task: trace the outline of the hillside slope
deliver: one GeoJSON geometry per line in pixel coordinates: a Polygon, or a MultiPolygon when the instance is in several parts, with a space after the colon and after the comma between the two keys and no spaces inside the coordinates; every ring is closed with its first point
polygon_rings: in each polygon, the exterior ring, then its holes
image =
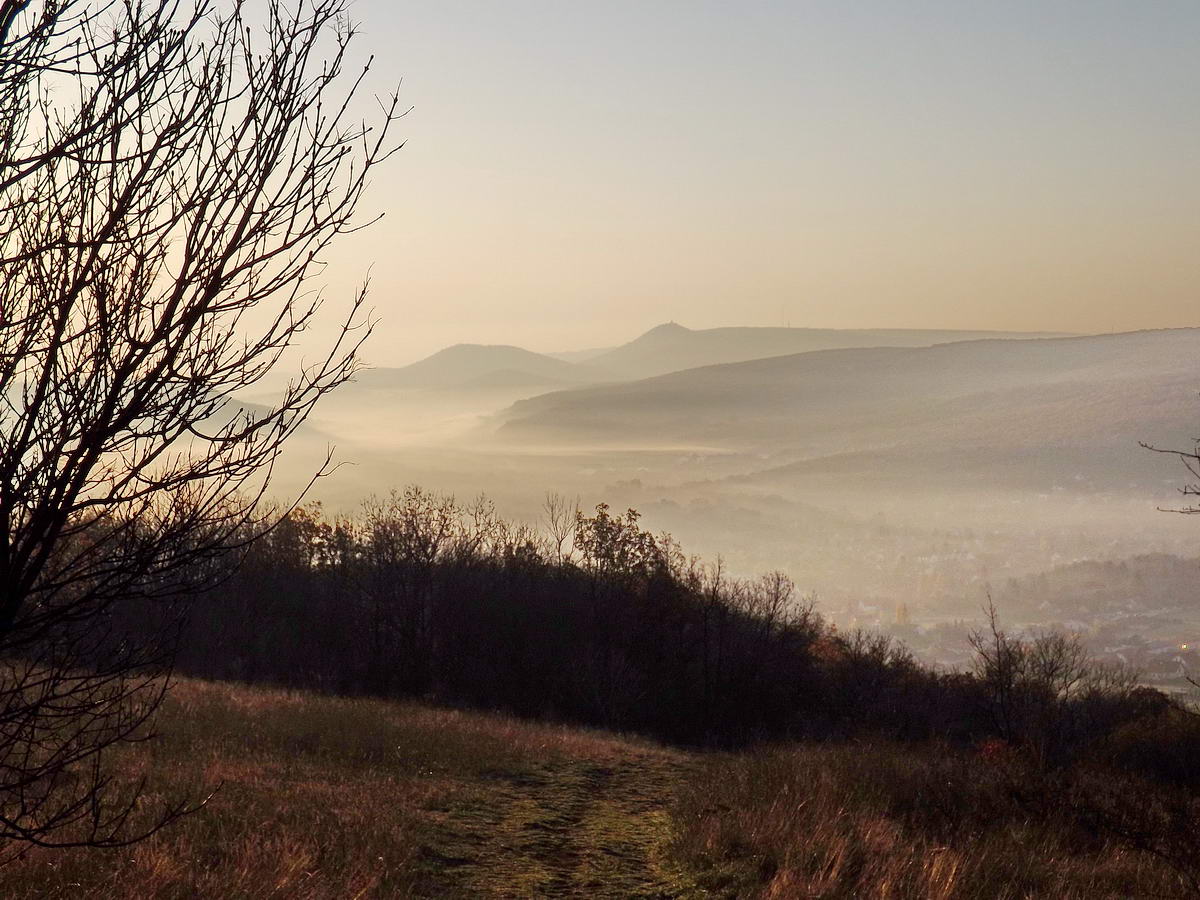
{"type": "Polygon", "coordinates": [[[1066,339],[969,341],[918,348],[883,348],[824,351],[691,370],[626,384],[552,393],[517,403],[505,413],[500,436],[518,442],[548,441],[563,445],[700,446],[762,453],[795,470],[828,471],[839,476],[863,469],[888,477],[887,461],[894,461],[905,475],[945,473],[949,461],[975,459],[979,467],[1002,463],[1075,472],[1079,464],[1134,454],[1139,440],[1187,446],[1193,431],[1195,391],[1200,385],[1200,330],[1189,329],[1066,339]]]}
{"type": "Polygon", "coordinates": [[[607,373],[595,366],[572,363],[510,345],[459,344],[444,349],[424,359],[405,367],[368,369],[356,376],[357,385],[367,388],[438,388],[488,386],[494,381],[505,386],[515,385],[546,386],[582,384],[607,380],[607,373]]]}
{"type": "Polygon", "coordinates": [[[948,342],[982,339],[1033,338],[1059,335],[1040,333],[905,329],[830,329],[766,327],[729,327],[693,330],[672,322],[657,326],[629,343],[588,357],[588,363],[610,371],[628,379],[644,378],[692,368],[828,349],[884,347],[916,347],[948,342]]]}
{"type": "Polygon", "coordinates": [[[969,750],[879,742],[801,744],[746,754],[689,753],[615,735],[417,705],[184,680],[174,685],[159,723],[162,737],[122,755],[121,779],[148,778],[154,798],[209,797],[202,808],[141,843],[112,852],[34,848],[0,868],[0,891],[7,900],[131,900],[196,897],[384,900],[388,898],[674,898],[887,897],[971,900],[1190,895],[1167,863],[1087,833],[1059,807],[1033,815],[1013,799],[1027,770],[969,750]]]}
{"type": "Polygon", "coordinates": [[[319,900],[408,897],[700,897],[686,874],[670,861],[669,809],[676,792],[694,766],[693,756],[642,741],[595,732],[400,703],[332,698],[296,692],[189,681],[176,684],[159,723],[163,737],[128,754],[122,775],[130,780],[148,773],[156,796],[202,798],[215,790],[205,807],[144,842],[118,853],[59,852],[37,849],[0,870],[0,892],[7,900],[273,897],[319,900]]]}

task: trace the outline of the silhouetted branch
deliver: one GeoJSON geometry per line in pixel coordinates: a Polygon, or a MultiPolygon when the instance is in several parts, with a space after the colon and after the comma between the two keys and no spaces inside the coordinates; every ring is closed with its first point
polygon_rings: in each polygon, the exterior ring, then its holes
{"type": "MultiPolygon", "coordinates": [[[[1153,452],[1173,456],[1180,460],[1189,474],[1196,481],[1185,485],[1178,490],[1182,496],[1200,496],[1200,441],[1197,441],[1195,448],[1190,451],[1185,451],[1159,448],[1144,442],[1139,442],[1140,447],[1153,452]]],[[[1200,506],[1189,505],[1181,508],[1170,509],[1160,508],[1164,511],[1186,514],[1200,514],[1200,506]]]]}
{"type": "Polygon", "coordinates": [[[343,0],[298,0],[292,9],[275,0],[266,4],[130,0],[123,2],[0,0],[0,838],[40,846],[116,846],[146,835],[189,808],[170,804],[146,826],[137,791],[115,782],[102,762],[108,747],[140,739],[167,686],[173,647],[139,645],[114,626],[121,608],[145,602],[166,603],[218,578],[229,557],[269,531],[275,521],[262,502],[283,446],[320,399],[352,376],[372,322],[362,290],[352,297],[325,355],[303,369],[273,406],[247,408],[237,398],[263,378],[322,312],[325,300],[312,284],[329,243],[363,225],[353,217],[370,171],[399,148],[389,132],[404,111],[393,93],[373,126],[354,118],[350,107],[370,68],[347,72],[347,50],[354,33],[343,0]]]}

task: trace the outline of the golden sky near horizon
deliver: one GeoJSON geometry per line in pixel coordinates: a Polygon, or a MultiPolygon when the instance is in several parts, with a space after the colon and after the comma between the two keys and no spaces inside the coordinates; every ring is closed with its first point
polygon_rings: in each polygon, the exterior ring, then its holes
{"type": "Polygon", "coordinates": [[[383,221],[331,252],[330,289],[336,297],[372,267],[372,301],[382,320],[366,356],[380,365],[403,364],[455,342],[513,343],[544,352],[614,344],[671,318],[691,327],[766,325],[1102,331],[1200,324],[1200,3],[1101,0],[993,3],[940,0],[833,2],[466,2],[414,4],[358,0],[359,50],[378,54],[371,85],[382,92],[403,77],[402,98],[415,109],[399,126],[407,145],[376,178],[362,210],[387,212],[383,221]]]}

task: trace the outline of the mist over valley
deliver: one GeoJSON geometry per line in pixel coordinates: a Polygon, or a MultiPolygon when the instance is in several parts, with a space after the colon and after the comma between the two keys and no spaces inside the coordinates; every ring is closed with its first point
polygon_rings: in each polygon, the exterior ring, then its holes
{"type": "MultiPolygon", "coordinates": [[[[606,351],[549,355],[507,346],[456,345],[406,367],[365,369],[314,413],[287,461],[304,472],[332,440],[342,466],[311,492],[331,510],[351,511],[366,498],[410,483],[465,499],[486,493],[504,514],[537,525],[547,491],[578,499],[584,511],[601,502],[638,509],[647,528],[671,532],[688,552],[723,561],[736,574],[783,570],[837,624],[908,631],[909,642],[932,659],[952,663],[965,656],[964,625],[940,639],[936,630],[958,621],[976,623],[990,590],[1013,625],[1029,627],[1070,621],[1073,630],[1107,635],[1115,625],[1111,608],[1081,613],[1067,594],[1032,605],[1005,602],[1002,585],[1087,561],[1119,562],[1144,554],[1196,555],[1187,522],[1159,510],[1178,506],[1185,473],[1175,459],[1142,449],[1141,442],[1175,450],[1192,446],[1187,409],[1197,401],[1193,361],[1200,357],[1200,329],[1181,329],[1084,336],[1007,333],[732,328],[694,331],[671,322],[606,351]]],[[[1200,634],[1191,588],[1169,616],[1147,621],[1121,613],[1123,633],[1173,646],[1200,634]]],[[[1131,589],[1125,600],[1141,612],[1152,610],[1153,574],[1143,592],[1131,589]]]]}

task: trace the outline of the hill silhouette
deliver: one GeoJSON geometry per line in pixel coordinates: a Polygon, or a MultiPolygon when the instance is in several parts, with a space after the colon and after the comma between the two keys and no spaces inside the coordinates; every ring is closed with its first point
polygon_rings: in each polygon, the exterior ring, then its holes
{"type": "Polygon", "coordinates": [[[763,480],[814,475],[879,479],[928,477],[943,486],[961,474],[1011,470],[1012,476],[1040,482],[1102,476],[1101,472],[1148,469],[1136,446],[1140,440],[1187,447],[1191,426],[1179,412],[1195,399],[1200,330],[1183,329],[1063,339],[969,341],[918,348],[879,348],[821,351],[690,370],[631,383],[552,393],[516,403],[505,413],[500,435],[516,441],[550,440],[563,445],[619,442],[622,446],[698,446],[768,453],[782,465],[752,477],[763,480]]]}
{"type": "Polygon", "coordinates": [[[695,330],[671,322],[656,326],[629,343],[588,357],[588,362],[628,378],[642,378],[708,365],[737,362],[818,350],[894,346],[926,346],[938,343],[991,338],[1000,339],[1051,336],[1044,333],[901,329],[834,329],[759,327],[731,327],[695,330]]]}
{"type": "Polygon", "coordinates": [[[510,345],[459,344],[441,350],[418,362],[400,368],[377,368],[364,371],[357,376],[358,386],[372,388],[440,388],[482,386],[530,386],[575,385],[608,380],[607,373],[596,367],[575,364],[510,345]]]}
{"type": "Polygon", "coordinates": [[[739,327],[692,330],[673,322],[659,325],[620,347],[544,354],[511,345],[455,344],[407,366],[374,368],[360,373],[356,379],[360,386],[371,388],[432,388],[521,387],[546,389],[638,379],[708,365],[744,361],[816,350],[889,346],[926,346],[942,342],[990,338],[1027,338],[1035,335],[1024,333],[893,329],[853,330],[739,327]]]}

